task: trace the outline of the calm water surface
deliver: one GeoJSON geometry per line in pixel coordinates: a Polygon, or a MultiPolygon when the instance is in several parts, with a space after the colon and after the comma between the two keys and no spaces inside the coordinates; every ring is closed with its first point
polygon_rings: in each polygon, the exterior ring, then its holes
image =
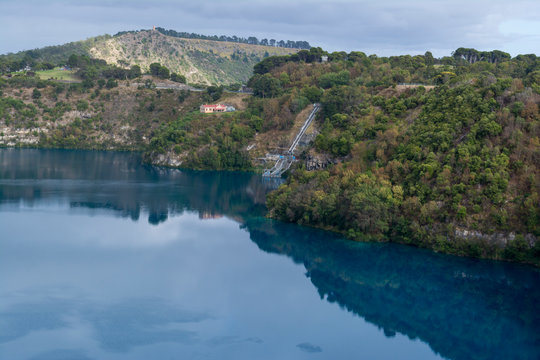
{"type": "Polygon", "coordinates": [[[527,266],[446,256],[399,245],[354,243],[325,232],[264,219],[264,199],[269,186],[256,175],[224,172],[192,172],[142,166],[137,155],[120,153],[32,150],[0,150],[0,359],[64,360],[71,359],[525,359],[540,359],[540,271],[527,266]]]}

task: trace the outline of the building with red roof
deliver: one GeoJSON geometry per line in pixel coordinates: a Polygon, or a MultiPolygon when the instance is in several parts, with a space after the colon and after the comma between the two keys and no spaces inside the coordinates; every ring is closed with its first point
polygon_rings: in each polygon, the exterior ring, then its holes
{"type": "Polygon", "coordinates": [[[203,113],[211,113],[220,112],[235,111],[234,107],[228,106],[223,104],[219,104],[209,105],[205,104],[200,106],[200,112],[203,113]]]}

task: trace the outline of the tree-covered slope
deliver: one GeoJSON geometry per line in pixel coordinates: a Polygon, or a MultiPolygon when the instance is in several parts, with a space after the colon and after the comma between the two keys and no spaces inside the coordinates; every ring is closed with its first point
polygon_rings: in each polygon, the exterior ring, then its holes
{"type": "Polygon", "coordinates": [[[133,86],[128,81],[102,80],[69,84],[40,80],[35,77],[21,76],[7,80],[0,79],[0,146],[30,146],[50,148],[100,149],[115,150],[145,150],[154,133],[163,125],[175,118],[198,110],[200,104],[203,100],[201,92],[188,92],[184,90],[158,90],[141,86],[133,86]]]}
{"type": "Polygon", "coordinates": [[[292,173],[287,182],[268,198],[271,217],[336,230],[354,239],[371,239],[402,242],[459,254],[519,260],[538,263],[540,254],[540,141],[540,82],[540,59],[532,55],[490,63],[482,61],[471,64],[459,57],[436,60],[429,55],[382,58],[368,57],[360,53],[333,53],[329,63],[307,63],[296,57],[269,58],[255,68],[258,73],[252,80],[256,94],[274,84],[276,93],[295,92],[321,102],[323,110],[319,121],[320,131],[311,155],[324,154],[334,157],[339,163],[324,170],[307,171],[302,165],[292,173]],[[399,85],[403,82],[421,83],[427,86],[399,85]]]}

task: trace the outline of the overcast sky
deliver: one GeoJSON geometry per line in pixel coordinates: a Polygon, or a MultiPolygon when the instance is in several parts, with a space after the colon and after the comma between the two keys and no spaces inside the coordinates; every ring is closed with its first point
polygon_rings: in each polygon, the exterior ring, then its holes
{"type": "Polygon", "coordinates": [[[458,47],[471,47],[481,50],[501,49],[513,55],[531,53],[540,54],[540,0],[534,0],[362,0],[264,0],[229,0],[225,1],[209,0],[40,0],[0,0],[0,54],[69,42],[107,33],[111,35],[123,30],[148,29],[154,25],[169,29],[211,35],[255,36],[259,38],[274,38],[278,40],[308,40],[312,46],[319,46],[328,51],[348,51],[357,50],[379,55],[422,54],[428,50],[438,57],[448,55],[458,47]]]}

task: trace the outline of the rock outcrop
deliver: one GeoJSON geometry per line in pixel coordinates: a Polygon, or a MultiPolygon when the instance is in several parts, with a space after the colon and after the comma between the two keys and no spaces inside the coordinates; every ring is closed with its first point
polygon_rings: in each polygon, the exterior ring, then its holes
{"type": "Polygon", "coordinates": [[[324,169],[328,167],[328,166],[336,163],[336,161],[327,156],[317,154],[319,155],[309,155],[306,159],[305,164],[306,170],[310,171],[324,169]]]}

